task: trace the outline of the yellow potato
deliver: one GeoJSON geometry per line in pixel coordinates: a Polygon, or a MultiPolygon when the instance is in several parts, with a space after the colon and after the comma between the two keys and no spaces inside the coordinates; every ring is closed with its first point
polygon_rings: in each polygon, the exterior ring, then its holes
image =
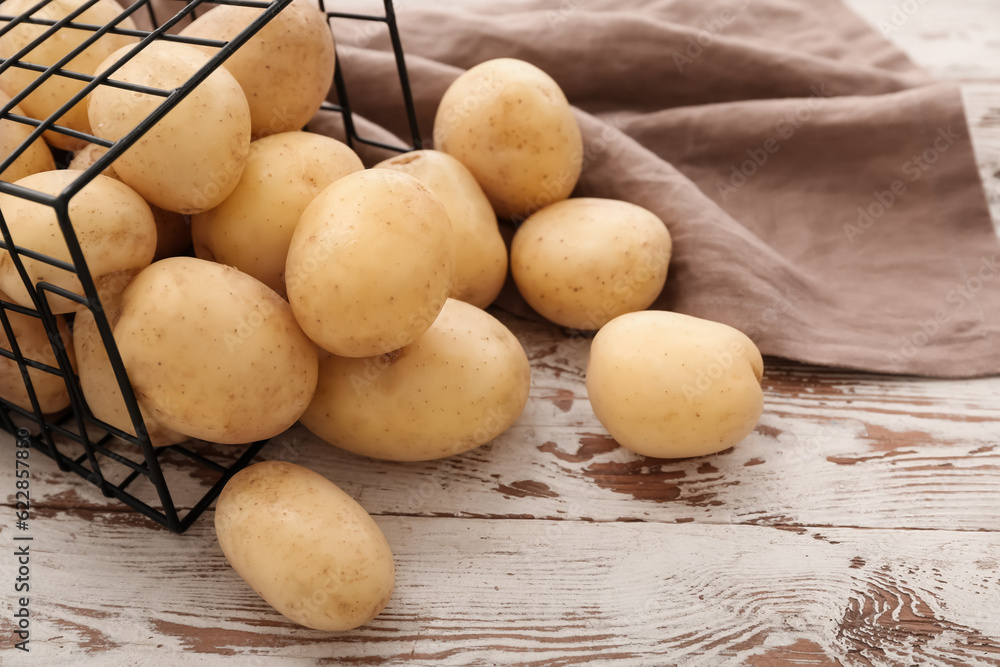
{"type": "Polygon", "coordinates": [[[199,257],[235,267],[256,278],[284,296],[286,292],[284,281],[285,262],[292,235],[304,209],[323,189],[342,177],[365,168],[360,159],[347,145],[329,137],[305,132],[283,132],[252,142],[246,167],[237,186],[224,202],[211,210],[193,216],[191,226],[195,253],[199,257]]]}
{"type": "Polygon", "coordinates": [[[511,245],[511,272],[521,296],[542,316],[562,326],[585,330],[596,330],[618,315],[647,308],[654,302],[665,284],[672,245],[670,235],[661,220],[650,211],[630,203],[608,199],[580,198],[555,203],[536,212],[518,228],[511,245]]]}
{"type": "MultiPolygon", "coordinates": [[[[301,129],[319,109],[331,87],[335,65],[334,41],[324,13],[305,0],[296,0],[286,7],[225,62],[225,66],[241,84],[249,103],[252,121],[252,134],[255,139],[280,132],[301,129]]],[[[261,13],[261,9],[228,5],[213,8],[193,22],[180,33],[184,36],[223,40],[231,40],[261,13]]],[[[199,47],[211,55],[217,50],[211,47],[199,47]]]]}
{"type": "Polygon", "coordinates": [[[441,151],[422,150],[404,154],[381,162],[376,167],[392,169],[414,176],[439,197],[447,210],[454,232],[456,257],[455,277],[450,296],[483,308],[491,304],[497,297],[505,281],[507,272],[507,250],[498,228],[496,216],[488,200],[470,172],[461,162],[441,151]]]}
{"type": "MultiPolygon", "coordinates": [[[[102,293],[128,279],[151,262],[156,244],[156,229],[150,209],[143,199],[126,185],[106,176],[98,176],[71,199],[69,206],[69,216],[98,292],[102,293]]],[[[6,194],[0,194],[0,208],[16,244],[67,262],[72,261],[53,208],[6,194]]],[[[83,289],[76,275],[40,261],[21,256],[32,283],[46,281],[82,295],[83,289]]],[[[16,184],[56,196],[83,173],[69,169],[37,173],[20,180],[16,184]]],[[[8,252],[0,249],[0,288],[21,306],[33,306],[32,301],[8,252]]],[[[54,313],[66,313],[84,307],[64,297],[48,295],[48,301],[54,313]]]]}
{"type": "MultiPolygon", "coordinates": [[[[181,253],[191,246],[191,226],[186,216],[149,204],[157,230],[157,241],[154,260],[177,255],[181,253]]],[[[75,153],[69,165],[69,169],[85,170],[93,164],[109,150],[97,144],[89,144],[75,153]]],[[[101,174],[119,180],[121,180],[112,166],[108,166],[101,174]]]]}
{"type": "Polygon", "coordinates": [[[748,435],[759,421],[763,407],[762,379],[763,363],[758,349],[746,335],[724,324],[666,311],[645,311],[622,315],[605,325],[594,338],[587,367],[586,386],[595,415],[619,444],[639,454],[660,458],[676,458],[707,455],[732,447],[748,435]]]}
{"type": "MultiPolygon", "coordinates": [[[[90,310],[80,310],[74,318],[73,345],[76,354],[80,386],[88,406],[95,417],[131,435],[136,434],[104,343],[100,336],[94,315],[90,310]]],[[[153,447],[165,446],[186,441],[187,437],[158,423],[143,406],[141,401],[137,401],[148,434],[153,447]]]]}
{"type": "MultiPolygon", "coordinates": [[[[246,99],[238,83],[225,67],[216,70],[114,162],[114,169],[120,178],[153,205],[182,214],[193,214],[214,207],[223,201],[236,186],[246,162],[250,140],[250,114],[246,99]]],[[[170,90],[182,85],[209,61],[209,56],[190,46],[174,42],[159,41],[152,43],[113,74],[112,79],[170,90]]],[[[161,104],[164,98],[102,85],[91,93],[88,110],[93,133],[100,138],[116,141],[132,130],[161,104]]],[[[97,68],[99,72],[108,68],[129,51],[127,47],[114,53],[97,68]]]]}
{"type": "Polygon", "coordinates": [[[457,158],[472,172],[500,217],[521,219],[548,204],[568,198],[581,174],[583,153],[581,133],[565,95],[553,79],[537,67],[517,59],[501,58],[482,63],[465,72],[448,88],[439,105],[434,124],[434,147],[457,158]]]}
{"type": "Polygon", "coordinates": [[[450,292],[454,274],[454,239],[448,215],[442,203],[428,188],[411,176],[387,169],[371,169],[347,175],[326,188],[306,208],[293,235],[287,257],[285,278],[289,302],[301,327],[316,344],[335,355],[354,357],[371,356],[398,349],[412,342],[432,324],[450,292]]]}
{"type": "MultiPolygon", "coordinates": [[[[19,104],[30,118],[45,120],[86,86],[87,82],[60,76],[52,76],[19,104]]],[[[48,37],[20,60],[46,66],[53,65],[92,36],[94,32],[64,27],[48,37]]],[[[63,66],[65,70],[90,75],[94,74],[98,65],[111,53],[125,46],[137,43],[139,38],[109,33],[104,35],[63,66]]],[[[50,26],[22,23],[3,34],[7,23],[0,20],[0,59],[11,58],[48,30],[50,26]]],[[[99,0],[75,18],[74,22],[102,25],[113,21],[124,9],[113,0],[99,0]]],[[[11,66],[0,75],[0,86],[12,97],[35,81],[40,73],[34,71],[11,66]]],[[[84,4],[87,0],[53,0],[32,14],[33,18],[55,20],[64,18],[84,4]]],[[[76,104],[57,121],[58,125],[82,132],[91,133],[85,99],[76,104]]],[[[76,150],[87,142],[49,130],[44,136],[55,147],[67,150],[76,150]]],[[[38,4],[37,0],[5,0],[0,13],[15,15],[23,14],[38,4]]],[[[135,24],[129,16],[117,24],[122,29],[136,29],[135,24]]]]}
{"type": "MultiPolygon", "coordinates": [[[[34,173],[53,170],[55,167],[51,152],[43,140],[37,138],[13,163],[0,173],[0,179],[9,182],[14,182],[34,173]]],[[[0,160],[6,159],[10,154],[24,142],[34,129],[32,126],[3,118],[0,122],[0,160]]],[[[0,89],[0,107],[5,106],[12,99],[0,89]]],[[[9,113],[25,116],[24,111],[16,104],[9,113]]]]}
{"type": "Polygon", "coordinates": [[[514,423],[526,405],[530,384],[529,360],[517,339],[500,321],[478,307],[450,298],[433,326],[408,347],[375,358],[355,359],[330,356],[321,361],[320,378],[315,397],[300,421],[312,432],[340,448],[375,458],[406,461],[435,459],[462,453],[494,439],[514,423]]]}
{"type": "Polygon", "coordinates": [[[268,604],[295,623],[320,631],[346,631],[370,622],[388,603],[393,591],[395,575],[392,551],[377,524],[357,502],[326,478],[302,466],[285,462],[265,461],[249,466],[232,477],[219,496],[215,516],[215,526],[220,548],[233,568],[268,604]]]}
{"type": "MultiPolygon", "coordinates": [[[[25,358],[46,364],[54,368],[59,368],[55,352],[42,322],[39,318],[8,310],[7,315],[20,351],[25,358]]],[[[70,404],[68,389],[62,377],[37,368],[29,367],[28,375],[42,414],[54,413],[67,408],[70,404]]],[[[0,397],[25,409],[33,409],[17,361],[0,355],[0,397]]],[[[71,335],[63,316],[57,316],[56,321],[62,337],[59,343],[66,349],[71,365],[76,362],[71,335]]],[[[8,351],[13,351],[4,329],[0,326],[0,347],[8,351]]],[[[0,299],[9,300],[7,296],[0,292],[0,299]]]]}
{"type": "Polygon", "coordinates": [[[290,427],[307,407],[316,387],[318,361],[316,348],[298,327],[287,303],[265,285],[233,268],[194,258],[179,257],[160,260],[138,274],[122,294],[121,308],[111,327],[137,398],[158,423],[188,436],[226,444],[244,443],[274,437],[290,427]]]}

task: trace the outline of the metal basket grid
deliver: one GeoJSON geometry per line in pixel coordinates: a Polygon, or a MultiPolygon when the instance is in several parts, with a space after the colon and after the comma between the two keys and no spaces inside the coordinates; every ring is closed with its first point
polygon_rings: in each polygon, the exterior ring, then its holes
{"type": "MultiPolygon", "coordinates": [[[[31,135],[8,155],[0,155],[0,173],[46,131],[54,131],[106,147],[108,151],[56,197],[0,180],[0,192],[53,208],[73,262],[66,262],[17,245],[0,211],[0,248],[8,251],[34,303],[30,308],[0,298],[0,322],[9,342],[7,347],[0,346],[0,356],[14,362],[25,387],[29,405],[21,405],[0,397],[0,427],[55,460],[62,470],[74,472],[98,486],[104,495],[118,499],[177,534],[185,531],[216,498],[227,480],[255,457],[267,441],[225,447],[230,455],[210,457],[192,443],[153,448],[94,283],[69,217],[69,201],[278,13],[292,0],[221,0],[211,4],[201,0],[169,0],[154,7],[154,0],[136,0],[106,25],[80,23],[73,20],[99,0],[86,0],[73,12],[59,20],[36,18],[32,15],[52,0],[41,0],[28,11],[16,16],[4,13],[4,5],[0,3],[0,35],[25,22],[48,27],[38,39],[8,59],[0,59],[0,74],[12,66],[41,73],[36,80],[0,109],[0,118],[32,126],[31,135]],[[136,437],[97,419],[87,407],[49,302],[53,296],[68,299],[92,311],[135,431],[136,437]],[[100,84],[162,97],[164,101],[126,136],[114,143],[59,125],[59,118],[100,84]],[[165,40],[219,48],[207,64],[179,88],[166,90],[114,81],[114,70],[155,40],[165,40]],[[178,36],[169,31],[216,3],[261,9],[261,13],[229,42],[178,36]],[[98,39],[109,32],[137,37],[140,41],[115,65],[96,77],[61,68],[98,39]],[[37,120],[13,113],[12,108],[50,77],[65,77],[86,83],[78,93],[48,118],[37,120]],[[168,487],[160,459],[182,460],[188,474],[209,480],[207,491],[181,513],[168,487]],[[17,342],[10,319],[11,312],[39,319],[45,327],[55,364],[26,356],[17,342]],[[24,56],[63,27],[94,33],[51,67],[30,62],[24,56]],[[56,414],[43,414],[28,368],[62,377],[67,387],[71,406],[56,414]],[[26,257],[75,274],[83,287],[81,295],[47,282],[32,283],[23,263],[26,257]],[[130,488],[137,479],[149,480],[158,502],[147,502],[130,488]],[[119,27],[127,16],[139,17],[142,11],[152,30],[119,27]],[[163,19],[163,5],[178,6],[172,15],[163,19]]],[[[348,145],[358,142],[398,151],[420,148],[420,139],[392,1],[384,0],[384,14],[363,14],[332,11],[320,0],[319,7],[331,18],[385,23],[394,51],[403,103],[412,135],[412,145],[394,146],[357,135],[339,56],[332,85],[338,103],[324,103],[324,109],[341,113],[348,145]]],[[[57,164],[68,164],[69,154],[53,150],[57,164]]]]}

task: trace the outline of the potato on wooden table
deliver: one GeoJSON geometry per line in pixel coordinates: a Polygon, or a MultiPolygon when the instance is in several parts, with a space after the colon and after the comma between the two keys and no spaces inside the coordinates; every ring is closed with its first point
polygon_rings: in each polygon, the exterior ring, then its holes
{"type": "Polygon", "coordinates": [[[492,441],[515,422],[525,407],[530,387],[530,364],[522,347],[511,331],[489,313],[459,300],[449,299],[431,328],[405,348],[374,358],[354,359],[331,355],[320,362],[320,378],[315,396],[301,421],[309,430],[337,447],[375,458],[406,461],[437,459],[458,454],[492,441]]]}
{"type": "Polygon", "coordinates": [[[394,588],[395,574],[392,551],[378,526],[359,504],[326,478],[302,466],[285,462],[261,461],[239,472],[228,482],[219,496],[215,514],[215,526],[220,547],[232,567],[266,602],[295,623],[318,630],[339,631],[351,630],[372,620],[387,604],[394,588]]]}
{"type": "Polygon", "coordinates": [[[762,358],[755,344],[744,333],[724,324],[668,311],[642,311],[620,316],[604,326],[593,339],[586,375],[586,388],[594,413],[619,444],[640,454],[660,458],[678,458],[712,454],[734,446],[749,434],[759,421],[763,409],[762,358]]]}

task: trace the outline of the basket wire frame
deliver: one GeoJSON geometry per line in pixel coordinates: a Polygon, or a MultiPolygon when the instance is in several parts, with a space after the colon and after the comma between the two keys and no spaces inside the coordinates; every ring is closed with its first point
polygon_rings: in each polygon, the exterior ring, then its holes
{"type": "MultiPolygon", "coordinates": [[[[121,155],[292,0],[224,0],[213,3],[259,8],[262,13],[229,42],[179,36],[168,32],[186,18],[195,18],[207,0],[172,0],[170,5],[181,5],[175,13],[161,21],[152,0],[137,0],[106,25],[79,23],[76,18],[99,0],[85,0],[78,9],[58,20],[35,18],[33,14],[52,0],[41,0],[19,17],[8,14],[0,7],[0,36],[24,23],[47,27],[37,39],[8,59],[0,59],[0,73],[15,67],[40,73],[35,81],[0,108],[0,119],[32,126],[31,134],[8,155],[0,155],[0,173],[8,167],[44,132],[52,131],[103,146],[109,150],[57,195],[50,195],[0,180],[0,192],[51,207],[55,213],[72,261],[66,262],[17,245],[0,211],[0,248],[7,251],[34,304],[29,308],[0,298],[0,323],[9,345],[0,347],[0,356],[15,362],[29,401],[26,407],[0,397],[0,426],[14,436],[30,440],[32,447],[53,458],[62,470],[75,472],[100,488],[105,497],[114,497],[174,532],[183,533],[215,499],[227,481],[258,454],[267,441],[227,447],[240,454],[225,464],[211,459],[182,444],[159,448],[152,446],[100,298],[69,217],[69,204],[73,197],[121,155]],[[136,434],[127,433],[96,418],[87,407],[49,300],[56,297],[73,301],[92,312],[136,434]],[[120,141],[112,142],[59,125],[60,117],[101,84],[164,98],[160,105],[120,141]],[[147,45],[158,40],[219,48],[203,68],[177,89],[167,90],[115,81],[114,72],[147,45]],[[176,452],[190,464],[216,476],[216,480],[182,516],[175,504],[161,466],[161,457],[176,452]],[[115,65],[96,77],[63,69],[73,58],[105,34],[131,35],[140,39],[115,65]],[[54,75],[84,82],[84,87],[49,117],[39,120],[13,113],[12,108],[54,75]],[[9,312],[37,319],[43,324],[57,365],[30,358],[17,342],[9,312]],[[77,48],[49,67],[25,61],[27,53],[63,27],[92,32],[77,48]],[[62,377],[69,391],[70,407],[54,415],[44,415],[28,369],[62,377]],[[23,259],[36,260],[76,275],[82,287],[82,295],[47,282],[32,283],[23,259]],[[159,509],[128,491],[134,480],[146,478],[155,490],[159,509]],[[121,28],[122,20],[144,10],[152,30],[121,28]],[[109,478],[126,471],[124,479],[113,483],[109,478]],[[70,445],[83,453],[68,453],[70,445]]],[[[393,146],[357,135],[339,57],[332,84],[338,104],[324,103],[323,108],[341,113],[348,145],[362,143],[402,152],[420,147],[420,137],[392,1],[384,0],[385,15],[350,14],[332,11],[320,0],[320,7],[329,17],[378,22],[388,25],[413,145],[393,146]]],[[[66,163],[68,155],[55,149],[57,163],[66,163]]]]}

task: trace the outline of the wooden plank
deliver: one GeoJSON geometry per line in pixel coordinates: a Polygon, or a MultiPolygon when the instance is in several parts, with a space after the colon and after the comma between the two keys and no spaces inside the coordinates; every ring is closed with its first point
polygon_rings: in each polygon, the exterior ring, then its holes
{"type": "MultiPolygon", "coordinates": [[[[210,522],[199,523],[185,539],[142,527],[129,513],[53,512],[35,522],[32,554],[37,578],[32,580],[33,630],[31,664],[169,664],[164,656],[178,652],[218,655],[220,664],[249,664],[244,656],[281,656],[334,664],[486,665],[655,664],[701,665],[852,664],[1000,665],[1000,618],[989,605],[1000,575],[1000,547],[994,534],[976,532],[832,529],[781,530],[756,526],[560,521],[496,521],[381,516],[378,520],[395,551],[398,585],[389,607],[369,626],[349,633],[326,633],[295,627],[270,609],[230,570],[213,539],[210,522]]],[[[4,664],[22,664],[6,646],[0,657],[4,664]]],[[[11,558],[2,558],[0,577],[9,582],[11,558]]],[[[7,637],[13,621],[0,616],[0,633],[7,637]]]]}
{"type": "MultiPolygon", "coordinates": [[[[522,340],[532,360],[533,386],[528,406],[515,426],[489,445],[455,458],[425,463],[381,462],[336,450],[298,426],[273,441],[260,456],[304,464],[331,478],[377,515],[395,515],[730,523],[1000,530],[1000,413],[997,409],[1000,377],[954,382],[857,374],[768,359],[765,377],[765,413],[756,431],[737,447],[712,457],[674,461],[643,458],[617,446],[593,415],[583,383],[589,340],[567,338],[551,326],[503,316],[522,340]]],[[[34,489],[39,506],[55,508],[123,509],[78,478],[58,471],[54,463],[36,455],[34,489]]],[[[202,476],[170,472],[171,492],[180,501],[193,501],[206,482],[202,476]]],[[[213,445],[208,451],[221,454],[227,448],[213,445]]],[[[139,496],[154,504],[150,491],[139,496]]]]}
{"type": "MultiPolygon", "coordinates": [[[[1000,232],[1000,81],[991,83],[966,84],[962,87],[968,121],[981,177],[996,229],[1000,232]]],[[[1000,15],[996,20],[1000,24],[1000,15]]],[[[994,61],[1000,60],[994,55],[994,61]]]]}
{"type": "Polygon", "coordinates": [[[936,0],[844,0],[847,5],[864,18],[879,32],[906,51],[914,61],[942,79],[965,81],[995,81],[1000,79],[1000,62],[996,58],[1000,35],[1000,23],[997,6],[994,0],[963,0],[959,2],[943,2],[936,0]]]}

